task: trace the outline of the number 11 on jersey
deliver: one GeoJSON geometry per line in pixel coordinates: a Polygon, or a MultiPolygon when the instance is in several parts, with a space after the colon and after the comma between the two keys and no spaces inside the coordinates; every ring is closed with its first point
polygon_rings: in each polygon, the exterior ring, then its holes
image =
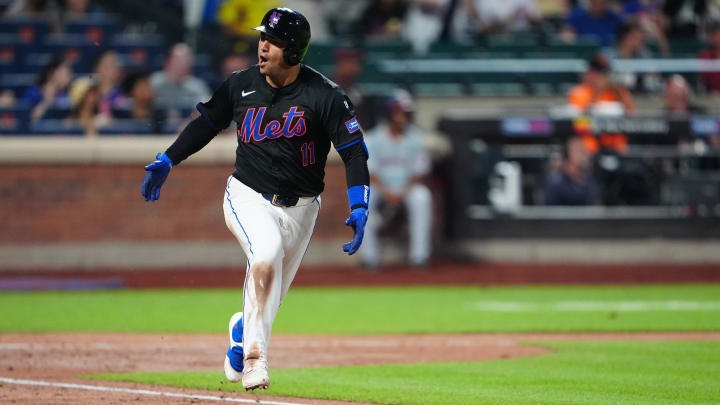
{"type": "Polygon", "coordinates": [[[302,162],[304,167],[310,165],[315,164],[315,146],[314,142],[302,143],[300,150],[302,155],[302,162]]]}

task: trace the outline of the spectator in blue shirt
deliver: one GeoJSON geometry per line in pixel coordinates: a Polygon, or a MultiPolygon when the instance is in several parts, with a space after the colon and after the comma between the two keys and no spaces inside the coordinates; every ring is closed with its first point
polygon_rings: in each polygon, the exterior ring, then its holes
{"type": "Polygon", "coordinates": [[[31,109],[31,119],[35,120],[41,118],[49,108],[70,109],[71,103],[67,92],[67,88],[72,78],[72,71],[68,63],[60,56],[56,56],[46,65],[40,73],[38,79],[37,84],[28,88],[23,95],[22,101],[28,104],[31,109]]]}
{"type": "Polygon", "coordinates": [[[574,7],[565,21],[566,25],[563,31],[563,37],[569,42],[574,42],[576,36],[593,36],[597,38],[601,46],[608,46],[612,44],[616,33],[622,23],[621,17],[609,8],[608,0],[589,0],[589,6],[587,9],[581,6],[574,7]]]}
{"type": "Polygon", "coordinates": [[[593,181],[587,175],[591,157],[583,142],[582,138],[578,137],[574,137],[569,139],[563,153],[563,159],[559,170],[552,172],[547,178],[544,189],[544,201],[546,205],[555,205],[578,206],[588,205],[592,204],[595,198],[597,188],[593,181]]]}

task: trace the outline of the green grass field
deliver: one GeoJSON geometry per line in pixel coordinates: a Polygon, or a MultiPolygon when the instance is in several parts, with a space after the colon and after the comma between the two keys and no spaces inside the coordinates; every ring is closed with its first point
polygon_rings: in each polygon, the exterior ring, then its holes
{"type": "MultiPolygon", "coordinates": [[[[704,342],[557,342],[529,343],[551,348],[556,353],[528,358],[479,362],[311,368],[271,370],[272,387],[267,394],[382,403],[436,404],[720,404],[720,341],[704,342]]],[[[657,285],[653,286],[479,287],[365,288],[292,288],[281,308],[273,333],[358,334],[502,332],[523,331],[720,331],[720,285],[657,285]]],[[[96,331],[141,332],[225,332],[228,316],[240,306],[241,291],[222,290],[139,290],[102,292],[0,293],[0,332],[96,331]]],[[[238,389],[238,385],[221,384],[222,370],[203,372],[111,374],[87,376],[93,378],[211,389],[238,389]]]]}
{"type": "MultiPolygon", "coordinates": [[[[492,404],[496,405],[557,404],[607,405],[612,404],[654,405],[671,404],[717,404],[720,399],[720,342],[545,342],[540,345],[556,350],[556,354],[527,358],[469,363],[441,363],[352,367],[331,367],[296,369],[272,369],[270,373],[272,384],[267,394],[394,404],[492,404]]],[[[218,384],[224,376],[221,370],[211,372],[106,374],[95,375],[90,378],[105,380],[128,381],[214,390],[239,390],[238,385],[218,384]]]]}
{"type": "MultiPolygon", "coordinates": [[[[273,331],[279,333],[339,334],[429,333],[501,332],[522,331],[703,331],[720,330],[720,285],[655,285],[651,286],[487,287],[349,288],[292,288],[280,309],[273,331]]],[[[242,290],[120,290],[119,291],[8,293],[0,294],[0,331],[31,332],[80,331],[138,332],[224,332],[229,315],[241,309],[242,290]]]]}

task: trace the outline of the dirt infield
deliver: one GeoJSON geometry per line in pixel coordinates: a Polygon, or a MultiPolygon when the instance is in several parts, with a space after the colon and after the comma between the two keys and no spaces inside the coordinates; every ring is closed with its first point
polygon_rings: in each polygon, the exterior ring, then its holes
{"type": "MultiPolygon", "coordinates": [[[[126,404],[203,404],[218,403],[219,397],[236,401],[240,400],[283,402],[290,404],[327,404],[339,402],[270,397],[253,394],[181,389],[126,383],[113,383],[85,380],[77,376],[84,373],[104,372],[220,370],[228,338],[219,334],[120,334],[57,333],[53,334],[0,334],[0,381],[5,381],[0,388],[0,404],[60,404],[101,403],[105,405],[126,404]],[[15,384],[19,380],[31,380],[35,382],[66,383],[127,389],[125,392],[94,391],[80,387],[34,386],[15,384]],[[182,398],[156,395],[160,392],[187,396],[182,398]],[[192,398],[201,395],[218,397],[214,399],[192,398]]],[[[720,340],[720,332],[709,333],[559,334],[483,334],[427,335],[341,336],[274,335],[270,350],[270,365],[275,368],[456,361],[477,361],[538,355],[548,353],[547,349],[521,345],[524,340],[720,340]]]]}

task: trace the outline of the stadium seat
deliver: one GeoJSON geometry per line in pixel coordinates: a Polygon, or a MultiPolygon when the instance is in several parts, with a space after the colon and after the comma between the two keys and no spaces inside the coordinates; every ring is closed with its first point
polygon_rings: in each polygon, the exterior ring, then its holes
{"type": "Polygon", "coordinates": [[[110,48],[123,55],[122,61],[128,65],[137,67],[144,66],[152,70],[162,68],[164,59],[163,50],[163,42],[162,38],[156,35],[115,35],[110,42],[110,48]]]}
{"type": "Polygon", "coordinates": [[[72,114],[72,110],[68,108],[51,108],[47,110],[43,116],[43,119],[63,119],[67,118],[72,114]]]}
{"type": "Polygon", "coordinates": [[[30,73],[16,73],[12,74],[3,74],[0,78],[0,90],[11,90],[17,98],[21,98],[27,88],[35,83],[36,79],[36,74],[30,73]]]}
{"type": "Polygon", "coordinates": [[[481,97],[484,96],[522,96],[526,94],[526,90],[522,83],[472,83],[470,86],[470,91],[472,95],[481,97]]]}
{"type": "Polygon", "coordinates": [[[531,85],[541,83],[548,84],[555,86],[561,83],[574,82],[579,82],[580,80],[579,74],[575,72],[529,72],[524,75],[525,82],[531,85]]]}
{"type": "Polygon", "coordinates": [[[523,83],[524,81],[522,74],[509,72],[477,72],[473,73],[469,73],[465,74],[465,78],[470,84],[485,83],[523,83]]]}
{"type": "Polygon", "coordinates": [[[560,95],[564,96],[574,87],[578,85],[578,82],[563,82],[565,83],[560,83],[556,85],[557,93],[560,95]]]}
{"type": "Polygon", "coordinates": [[[100,135],[114,135],[137,134],[148,134],[153,132],[150,123],[131,119],[114,119],[109,126],[99,129],[98,131],[100,135]]]}
{"type": "Polygon", "coordinates": [[[97,46],[82,34],[59,34],[49,36],[39,45],[42,52],[54,55],[64,55],[76,72],[88,72],[92,71],[92,65],[96,59],[105,48],[97,46]]]}
{"type": "Polygon", "coordinates": [[[13,34],[0,34],[0,74],[15,73],[22,70],[22,62],[24,55],[24,49],[23,42],[13,34]]]}
{"type": "Polygon", "coordinates": [[[525,59],[571,59],[578,58],[578,55],[576,53],[569,51],[559,51],[543,50],[545,51],[539,51],[527,52],[522,55],[525,59]]]}
{"type": "Polygon", "coordinates": [[[686,57],[688,56],[692,58],[697,57],[698,53],[708,44],[701,39],[689,37],[677,37],[675,38],[669,38],[669,44],[671,51],[671,57],[675,58],[686,57]]]}
{"type": "Polygon", "coordinates": [[[411,86],[413,92],[419,96],[432,97],[455,97],[464,95],[466,92],[463,84],[454,82],[440,83],[435,82],[431,83],[417,83],[411,86]]]}
{"type": "Polygon", "coordinates": [[[394,40],[369,40],[364,44],[366,53],[365,57],[366,61],[371,63],[383,60],[403,58],[410,56],[412,53],[411,45],[407,42],[394,40]]]}
{"type": "Polygon", "coordinates": [[[548,48],[546,50],[552,53],[560,53],[568,55],[573,55],[574,58],[584,59],[588,59],[599,51],[599,41],[594,37],[578,37],[575,42],[576,43],[569,44],[563,41],[559,38],[554,38],[550,40],[548,48]]]}
{"type": "Polygon", "coordinates": [[[313,67],[323,65],[333,65],[334,52],[338,44],[334,42],[311,42],[303,62],[313,67]]]}
{"type": "Polygon", "coordinates": [[[506,52],[484,51],[475,51],[473,52],[469,52],[464,55],[465,59],[511,59],[516,58],[515,52],[506,52]]]}
{"type": "Polygon", "coordinates": [[[466,54],[478,51],[478,47],[473,44],[469,44],[446,41],[439,41],[431,44],[428,53],[428,58],[433,58],[433,55],[451,55],[450,58],[464,58],[466,54]]]}
{"type": "Polygon", "coordinates": [[[29,128],[29,135],[81,135],[84,133],[84,129],[75,121],[64,119],[41,119],[30,122],[29,128]]]}
{"type": "Polygon", "coordinates": [[[486,38],[487,51],[494,52],[512,53],[514,57],[522,57],[523,54],[529,52],[537,51],[539,45],[539,41],[535,35],[503,34],[501,35],[493,35],[486,38]]]}
{"type": "Polygon", "coordinates": [[[86,40],[92,43],[100,45],[108,45],[111,41],[116,32],[118,27],[114,21],[105,17],[97,17],[93,18],[88,18],[81,20],[70,20],[65,23],[65,29],[68,34],[79,34],[84,36],[86,40]]]}
{"type": "Polygon", "coordinates": [[[530,94],[537,96],[552,96],[558,94],[558,86],[548,83],[530,83],[529,86],[530,94]]]}
{"type": "Polygon", "coordinates": [[[0,136],[5,135],[22,134],[27,132],[27,124],[29,121],[29,108],[23,104],[11,107],[0,107],[0,136]]]}
{"type": "Polygon", "coordinates": [[[13,17],[9,18],[3,18],[0,24],[0,33],[5,34],[12,34],[22,42],[26,44],[31,44],[41,40],[50,33],[50,28],[48,22],[44,20],[28,18],[20,18],[13,17]]]}
{"type": "Polygon", "coordinates": [[[29,53],[25,55],[22,65],[24,73],[39,73],[50,61],[53,57],[53,54],[49,53],[29,53]]]}

